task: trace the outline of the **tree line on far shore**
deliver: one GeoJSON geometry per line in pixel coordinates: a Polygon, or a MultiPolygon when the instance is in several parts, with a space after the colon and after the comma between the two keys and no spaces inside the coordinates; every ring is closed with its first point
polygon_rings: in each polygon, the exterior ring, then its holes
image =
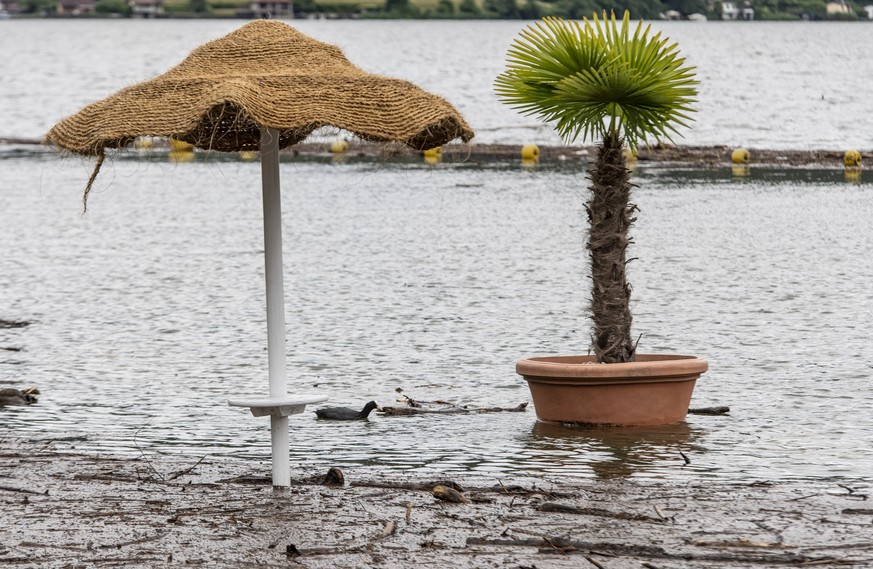
{"type": "MultiPolygon", "coordinates": [[[[370,15],[401,17],[443,17],[517,19],[536,19],[546,16],[557,16],[572,19],[580,19],[596,13],[615,11],[619,15],[628,9],[633,18],[651,20],[658,19],[668,12],[673,11],[685,18],[693,14],[701,14],[712,20],[722,20],[722,2],[713,0],[624,0],[618,3],[607,0],[438,0],[435,8],[422,9],[421,2],[414,0],[386,0],[383,9],[370,15]]],[[[862,5],[847,2],[847,13],[828,14],[827,5],[830,0],[752,0],[748,2],[737,0],[733,3],[739,6],[748,3],[755,11],[755,20],[823,20],[827,19],[848,20],[868,19],[862,5]]],[[[301,0],[311,4],[317,8],[318,0],[301,0]]]]}
{"type": "MultiPolygon", "coordinates": [[[[447,18],[460,19],[515,19],[532,20],[547,16],[557,16],[572,19],[580,19],[596,13],[614,11],[617,15],[629,10],[633,18],[655,20],[672,11],[684,19],[693,14],[701,14],[712,20],[722,20],[722,2],[717,0],[622,0],[621,4],[609,0],[293,0],[294,15],[299,18],[314,17],[390,18],[405,19],[447,18]]],[[[739,6],[747,4],[754,9],[756,20],[855,20],[868,18],[863,5],[845,1],[846,10],[840,13],[828,14],[827,6],[830,0],[737,0],[733,3],[739,6]]],[[[164,0],[164,17],[235,17],[246,13],[251,0],[164,0]]],[[[18,0],[18,9],[23,14],[51,16],[55,14],[58,0],[18,0]]],[[[95,0],[97,15],[131,15],[131,8],[129,0],[95,0]]]]}

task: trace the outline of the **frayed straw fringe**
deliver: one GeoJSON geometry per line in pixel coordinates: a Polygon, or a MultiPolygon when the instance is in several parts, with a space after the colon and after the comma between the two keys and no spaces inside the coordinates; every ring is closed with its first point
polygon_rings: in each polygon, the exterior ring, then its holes
{"type": "Polygon", "coordinates": [[[86,185],[83,196],[83,214],[87,212],[88,197],[94,183],[104,161],[105,157],[105,151],[101,147],[97,152],[97,156],[92,173],[86,185]]]}

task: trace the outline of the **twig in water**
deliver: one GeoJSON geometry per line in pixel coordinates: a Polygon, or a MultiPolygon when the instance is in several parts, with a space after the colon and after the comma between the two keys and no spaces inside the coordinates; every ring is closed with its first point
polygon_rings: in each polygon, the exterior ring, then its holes
{"type": "Polygon", "coordinates": [[[816,494],[811,494],[802,496],[795,498],[786,500],[787,502],[791,502],[798,501],[806,499],[817,496],[820,494],[818,493],[814,493],[816,494]]]}
{"type": "Polygon", "coordinates": [[[174,480],[184,475],[189,473],[195,469],[206,457],[206,455],[204,455],[192,466],[184,470],[179,471],[170,476],[169,480],[174,480]]]}
{"type": "Polygon", "coordinates": [[[656,503],[653,507],[655,511],[659,518],[663,520],[667,520],[670,519],[663,514],[660,508],[656,503]]]}
{"type": "Polygon", "coordinates": [[[585,556],[587,557],[584,558],[590,563],[596,567],[598,569],[606,569],[606,567],[600,563],[594,560],[590,557],[585,556]]]}
{"type": "Polygon", "coordinates": [[[542,536],[542,540],[545,544],[554,549],[562,553],[566,553],[579,550],[579,549],[567,543],[561,539],[551,538],[547,536],[542,536]]]}
{"type": "Polygon", "coordinates": [[[10,486],[0,485],[0,490],[12,492],[22,493],[29,494],[34,494],[39,495],[43,493],[26,489],[18,488],[10,486]]]}
{"type": "Polygon", "coordinates": [[[159,477],[162,482],[166,482],[164,477],[153,465],[148,459],[144,452],[137,443],[136,438],[140,430],[144,428],[149,425],[150,421],[139,428],[135,433],[133,439],[134,444],[141,454],[141,456],[152,471],[159,477]]]}
{"type": "Polygon", "coordinates": [[[606,517],[618,519],[638,521],[659,522],[662,520],[641,514],[622,512],[614,512],[609,510],[598,508],[581,508],[567,504],[552,502],[544,502],[536,508],[538,511],[593,516],[606,517]]]}
{"type": "Polygon", "coordinates": [[[858,498],[865,502],[868,498],[868,494],[856,494],[854,489],[848,486],[841,484],[836,485],[848,491],[849,495],[853,498],[858,498]]]}

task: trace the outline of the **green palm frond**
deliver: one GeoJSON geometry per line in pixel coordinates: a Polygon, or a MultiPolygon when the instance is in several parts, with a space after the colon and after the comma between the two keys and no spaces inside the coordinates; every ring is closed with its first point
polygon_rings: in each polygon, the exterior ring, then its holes
{"type": "Polygon", "coordinates": [[[623,136],[633,149],[649,136],[670,140],[680,126],[688,127],[697,93],[693,67],[687,67],[676,46],[658,33],[650,36],[651,27],[639,22],[632,33],[629,12],[625,11],[620,27],[614,15],[582,23],[554,18],[547,18],[526,28],[509,50],[507,68],[495,81],[495,90],[501,100],[524,113],[554,124],[561,136],[567,140],[623,136]]]}

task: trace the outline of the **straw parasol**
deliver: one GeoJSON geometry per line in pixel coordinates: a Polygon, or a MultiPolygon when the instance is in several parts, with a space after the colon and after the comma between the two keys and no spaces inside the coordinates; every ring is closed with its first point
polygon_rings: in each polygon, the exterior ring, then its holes
{"type": "Polygon", "coordinates": [[[95,169],[87,183],[84,196],[86,209],[88,194],[108,150],[129,147],[138,136],[171,137],[210,151],[260,150],[263,188],[269,372],[269,398],[230,400],[231,405],[249,407],[255,416],[271,416],[273,486],[288,486],[290,479],[288,414],[303,412],[306,405],[327,399],[323,395],[290,398],[287,393],[279,167],[279,150],[299,142],[322,126],[338,127],[371,142],[401,142],[417,150],[427,150],[459,138],[465,142],[474,136],[471,129],[450,103],[408,82],[367,73],[350,63],[339,48],[313,39],[280,22],[260,19],[194,50],[183,62],[156,78],[132,86],[88,106],[52,127],[46,141],[71,152],[96,157],[95,169]]]}

